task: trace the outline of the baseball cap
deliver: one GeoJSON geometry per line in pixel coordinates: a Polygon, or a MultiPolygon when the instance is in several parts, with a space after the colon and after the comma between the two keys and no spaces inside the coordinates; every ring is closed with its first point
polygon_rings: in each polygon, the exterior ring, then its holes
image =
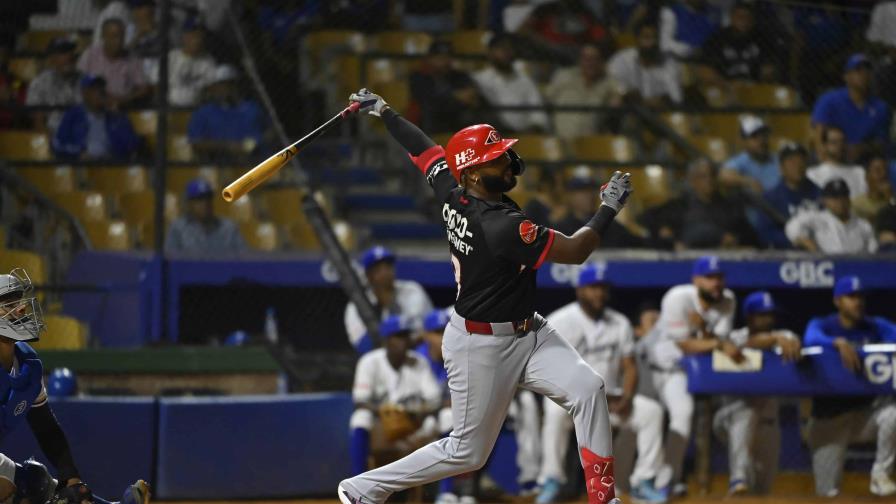
{"type": "Polygon", "coordinates": [[[392,336],[410,332],[411,331],[411,327],[403,317],[399,315],[391,315],[381,322],[379,329],[380,337],[385,338],[392,336]]]}
{"type": "Polygon", "coordinates": [[[441,331],[447,326],[450,316],[450,310],[446,308],[447,309],[434,309],[424,318],[423,325],[423,329],[426,331],[441,331]]]}
{"type": "Polygon", "coordinates": [[[580,271],[577,280],[577,286],[581,287],[584,286],[608,283],[606,275],[606,267],[595,263],[591,263],[584,266],[580,271]]]}
{"type": "Polygon", "coordinates": [[[709,276],[723,273],[720,267],[720,262],[718,257],[713,255],[699,257],[693,264],[692,274],[695,276],[709,276]]]}
{"type": "Polygon", "coordinates": [[[828,181],[824,186],[821,193],[822,197],[850,197],[850,191],[848,186],[844,180],[840,178],[835,178],[828,181]]]}
{"type": "Polygon", "coordinates": [[[872,64],[870,60],[864,53],[853,53],[847,60],[844,66],[844,71],[851,71],[863,66],[870,68],[872,64]]]}
{"type": "Polygon", "coordinates": [[[80,85],[81,89],[85,89],[95,87],[99,87],[106,88],[106,80],[101,76],[88,74],[83,76],[80,81],[80,85]]]}
{"type": "Polygon", "coordinates": [[[838,297],[848,295],[865,292],[861,281],[858,276],[852,275],[842,277],[836,281],[833,292],[834,297],[838,297]]]}
{"type": "Polygon", "coordinates": [[[384,261],[395,263],[396,258],[395,254],[390,250],[382,246],[374,246],[367,250],[362,254],[361,261],[363,268],[367,270],[377,263],[384,261]]]}
{"type": "Polygon", "coordinates": [[[770,129],[760,117],[753,115],[744,115],[740,117],[740,130],[742,137],[747,138],[761,132],[766,132],[770,129]]]}
{"type": "Polygon", "coordinates": [[[757,291],[748,295],[745,299],[742,306],[743,314],[747,316],[759,313],[764,313],[776,311],[776,307],[770,293],[766,291],[757,291]]]}
{"type": "Polygon", "coordinates": [[[211,196],[213,192],[211,184],[204,179],[200,178],[191,180],[187,185],[186,190],[186,198],[190,200],[206,198],[211,196]]]}
{"type": "Polygon", "coordinates": [[[47,54],[58,54],[70,52],[76,50],[77,44],[69,37],[54,37],[49,43],[46,50],[47,54]]]}
{"type": "Polygon", "coordinates": [[[579,166],[572,169],[566,181],[565,186],[568,189],[572,190],[590,188],[597,188],[598,184],[597,179],[591,169],[586,166],[579,166]]]}
{"type": "Polygon", "coordinates": [[[808,157],[808,151],[801,144],[794,142],[786,142],[781,147],[778,152],[778,156],[779,162],[784,160],[792,156],[797,155],[801,155],[804,157],[808,157]]]}

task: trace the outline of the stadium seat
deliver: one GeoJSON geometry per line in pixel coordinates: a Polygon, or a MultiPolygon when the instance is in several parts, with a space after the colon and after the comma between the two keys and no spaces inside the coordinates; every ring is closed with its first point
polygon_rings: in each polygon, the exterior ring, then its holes
{"type": "Polygon", "coordinates": [[[377,84],[406,79],[408,75],[407,65],[405,61],[389,58],[376,58],[368,60],[366,64],[364,82],[369,84],[372,88],[374,84],[377,84]]]}
{"type": "Polygon", "coordinates": [[[151,147],[155,147],[156,134],[158,119],[156,111],[152,110],[136,110],[128,112],[128,117],[133,127],[135,132],[146,140],[147,144],[151,147]]]}
{"type": "Polygon", "coordinates": [[[746,107],[767,108],[795,108],[798,104],[798,97],[796,91],[791,87],[776,84],[760,83],[741,83],[734,88],[738,103],[746,107]]]}
{"type": "Polygon", "coordinates": [[[27,131],[2,131],[0,134],[0,152],[3,158],[10,160],[45,161],[51,159],[50,148],[50,143],[46,134],[37,132],[27,131]]]}
{"type": "Polygon", "coordinates": [[[668,126],[680,136],[687,138],[699,130],[699,116],[695,115],[691,115],[681,112],[670,112],[662,114],[662,118],[666,125],[668,126]]]}
{"type": "Polygon", "coordinates": [[[614,37],[615,46],[617,50],[620,50],[637,46],[637,38],[634,32],[619,32],[614,37]]]}
{"type": "Polygon", "coordinates": [[[485,55],[487,51],[487,46],[493,34],[489,31],[485,30],[467,30],[463,31],[452,32],[450,40],[452,44],[454,53],[460,55],[485,55]]]}
{"type": "Polygon", "coordinates": [[[192,110],[170,110],[168,116],[168,128],[170,133],[186,135],[189,123],[189,122],[193,112],[192,110]]]}
{"type": "Polygon", "coordinates": [[[721,108],[729,106],[731,101],[731,97],[727,90],[714,86],[710,86],[701,90],[703,96],[708,106],[712,108],[721,108]]]}
{"type": "MultiPolygon", "coordinates": [[[[403,113],[408,109],[410,101],[410,90],[407,80],[399,80],[397,81],[383,82],[377,85],[377,90],[382,89],[383,96],[389,96],[388,101],[391,107],[398,111],[403,113]]],[[[379,121],[372,124],[381,125],[379,121]]]]}
{"type": "Polygon", "coordinates": [[[365,39],[363,34],[359,31],[347,30],[316,30],[311,32],[305,37],[303,42],[307,50],[314,56],[319,56],[325,51],[329,49],[337,49],[344,50],[348,52],[359,53],[365,49],[365,39]]]}
{"type": "Polygon", "coordinates": [[[213,198],[214,213],[219,216],[226,217],[239,223],[246,223],[255,221],[253,200],[249,195],[245,195],[240,198],[232,202],[228,203],[222,198],[213,198]]]}
{"type": "Polygon", "coordinates": [[[11,59],[9,63],[9,71],[18,78],[26,82],[32,81],[40,71],[40,63],[38,59],[25,57],[17,57],[11,59]]]}
{"type": "Polygon", "coordinates": [[[30,278],[33,284],[38,285],[46,284],[48,278],[47,263],[44,257],[33,252],[24,250],[10,249],[6,249],[0,256],[0,273],[8,273],[16,268],[21,268],[25,270],[30,278]]]}
{"type": "Polygon", "coordinates": [[[187,136],[183,135],[171,134],[168,139],[168,158],[172,161],[193,161],[193,153],[191,145],[187,136]]]}
{"type": "Polygon", "coordinates": [[[44,53],[53,39],[59,37],[68,37],[77,42],[77,47],[76,51],[79,53],[84,49],[92,36],[92,32],[88,33],[73,33],[67,30],[28,30],[23,35],[23,50],[30,53],[44,53]]]}
{"type": "Polygon", "coordinates": [[[356,91],[361,87],[360,72],[361,59],[353,55],[345,55],[335,58],[336,64],[335,75],[340,89],[339,93],[346,97],[352,92],[356,91]]]}
{"type": "Polygon", "coordinates": [[[714,162],[719,163],[723,162],[730,157],[730,149],[728,144],[723,137],[711,135],[695,135],[688,140],[701,152],[714,162]]]}
{"type": "MultiPolygon", "coordinates": [[[[151,190],[145,190],[139,192],[123,194],[120,199],[119,208],[122,217],[129,225],[134,226],[144,222],[152,222],[154,215],[154,211],[155,193],[151,190]]],[[[170,221],[177,217],[178,213],[178,196],[168,191],[165,196],[165,217],[166,221],[170,221]]]]}
{"type": "Polygon", "coordinates": [[[702,133],[705,135],[710,135],[723,138],[729,145],[735,145],[740,139],[740,123],[739,114],[733,113],[711,113],[707,114],[702,114],[698,117],[702,127],[702,133]]]}
{"type": "Polygon", "coordinates": [[[320,246],[316,232],[304,216],[303,213],[299,219],[293,219],[293,222],[287,226],[287,237],[290,244],[293,248],[304,250],[319,250],[320,246]]]}
{"type": "Polygon", "coordinates": [[[302,202],[303,192],[295,188],[283,188],[263,191],[262,198],[269,219],[280,225],[288,225],[293,222],[298,218],[304,218],[304,212],[302,208],[302,202]]]}
{"type": "Polygon", "coordinates": [[[91,241],[94,248],[98,250],[106,250],[125,251],[133,248],[133,240],[131,230],[125,221],[118,220],[105,221],[87,222],[84,226],[87,234],[91,241]]]}
{"type": "Polygon", "coordinates": [[[276,225],[271,222],[248,221],[240,223],[240,231],[249,247],[256,250],[265,251],[276,251],[279,247],[279,239],[276,225]]]}
{"type": "Polygon", "coordinates": [[[336,235],[337,239],[345,250],[352,251],[356,249],[356,241],[354,233],[350,224],[343,220],[336,219],[331,221],[334,233],[336,235]]]}
{"type": "Polygon", "coordinates": [[[635,157],[635,147],[632,141],[625,136],[617,135],[589,135],[575,140],[573,148],[576,157],[583,160],[594,161],[605,161],[628,162],[632,161],[635,157]]]}
{"type": "Polygon", "coordinates": [[[69,166],[47,167],[20,168],[16,170],[21,176],[46,194],[50,195],[65,192],[70,192],[75,190],[76,186],[74,170],[69,166]]]}
{"type": "Polygon", "coordinates": [[[668,170],[659,165],[649,165],[644,167],[634,167],[627,170],[631,173],[632,180],[632,184],[636,189],[633,195],[634,200],[641,203],[641,208],[645,208],[661,204],[668,200],[673,190],[674,181],[672,173],[668,170]]]}
{"type": "Polygon", "coordinates": [[[47,330],[41,335],[40,340],[31,344],[36,350],[80,350],[86,348],[89,330],[85,324],[72,317],[58,314],[44,316],[44,322],[47,330]]]}
{"type": "Polygon", "coordinates": [[[87,168],[87,177],[94,189],[106,195],[118,195],[126,193],[139,192],[147,189],[147,171],[141,166],[122,166],[118,167],[87,168]]]}
{"type": "Polygon", "coordinates": [[[54,197],[55,201],[82,223],[104,221],[107,217],[106,203],[102,194],[94,191],[73,191],[59,194],[54,197]]]}
{"type": "Polygon", "coordinates": [[[512,148],[526,161],[534,160],[543,161],[559,161],[563,159],[565,154],[562,142],[557,138],[549,135],[531,134],[516,135],[519,140],[512,148]]]}
{"type": "Polygon", "coordinates": [[[769,114],[767,118],[767,124],[770,126],[772,135],[787,138],[801,143],[808,148],[808,142],[811,137],[811,118],[808,113],[788,114],[769,114]]]}
{"type": "Polygon", "coordinates": [[[432,41],[432,36],[426,32],[403,31],[385,31],[372,35],[369,40],[370,42],[370,48],[372,51],[396,54],[426,54],[432,41]]]}

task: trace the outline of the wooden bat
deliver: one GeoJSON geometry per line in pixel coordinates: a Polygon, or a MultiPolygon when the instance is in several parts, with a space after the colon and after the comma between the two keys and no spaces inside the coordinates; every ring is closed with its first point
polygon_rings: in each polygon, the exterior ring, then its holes
{"type": "Polygon", "coordinates": [[[276,153],[247,172],[222,190],[223,199],[228,202],[234,201],[247,193],[269,178],[304,148],[329,129],[359,109],[361,103],[353,102],[343,110],[298,141],[276,153]]]}

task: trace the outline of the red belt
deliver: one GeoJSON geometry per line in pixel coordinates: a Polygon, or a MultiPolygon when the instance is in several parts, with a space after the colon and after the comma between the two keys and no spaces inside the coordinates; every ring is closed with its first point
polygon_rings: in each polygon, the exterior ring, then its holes
{"type": "MultiPolygon", "coordinates": [[[[465,326],[468,332],[478,334],[490,335],[494,334],[491,323],[465,320],[465,326]]],[[[526,333],[533,327],[534,317],[530,317],[526,319],[512,322],[513,328],[516,333],[526,333]]]]}

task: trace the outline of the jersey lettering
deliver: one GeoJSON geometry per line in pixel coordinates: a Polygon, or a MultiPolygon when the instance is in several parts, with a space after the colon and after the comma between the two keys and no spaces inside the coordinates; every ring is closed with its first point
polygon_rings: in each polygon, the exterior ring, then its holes
{"type": "Polygon", "coordinates": [[[473,237],[473,233],[468,230],[469,224],[468,218],[463,216],[456,210],[451,208],[449,204],[445,203],[442,210],[442,216],[445,221],[448,239],[452,246],[462,254],[467,255],[473,250],[473,247],[463,239],[473,237]]]}

